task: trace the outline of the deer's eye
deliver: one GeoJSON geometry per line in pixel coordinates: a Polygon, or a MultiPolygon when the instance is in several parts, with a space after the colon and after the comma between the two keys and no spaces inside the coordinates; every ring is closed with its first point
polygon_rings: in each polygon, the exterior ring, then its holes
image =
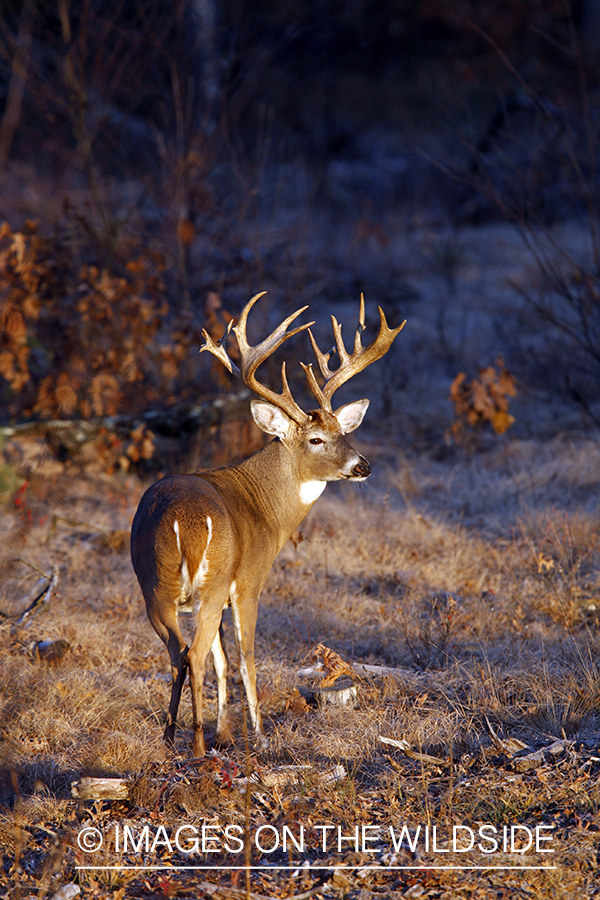
{"type": "Polygon", "coordinates": [[[320,445],[324,443],[323,439],[322,439],[318,437],[314,437],[309,439],[309,443],[313,445],[320,445]]]}

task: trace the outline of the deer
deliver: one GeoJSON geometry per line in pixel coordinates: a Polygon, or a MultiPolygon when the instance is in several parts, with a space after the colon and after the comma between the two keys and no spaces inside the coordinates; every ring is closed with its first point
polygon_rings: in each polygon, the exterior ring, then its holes
{"type": "Polygon", "coordinates": [[[242,462],[217,468],[203,468],[189,474],[169,474],[149,487],[142,497],[132,523],[131,557],[151,625],[168,650],[173,681],[163,740],[173,747],[179,704],[187,672],[191,689],[194,756],[205,756],[203,725],[203,685],[208,654],[211,650],[217,682],[217,712],[216,743],[223,744],[233,741],[227,718],[226,676],[228,667],[220,632],[223,610],[230,605],[239,665],[258,751],[267,748],[257,696],[254,646],[259,597],[279,550],[298,529],[329,481],[363,482],[371,473],[370,463],[350,445],[345,436],[360,426],[370,401],[362,398],[332,410],[332,396],[343,384],[385,355],[405,323],[391,329],[381,308],[379,332],[371,344],[363,348],[360,334],[365,328],[364,296],[360,300],[359,322],[352,353],[347,352],[337,318],[331,316],[336,346],[325,354],[319,348],[311,331],[314,321],[287,329],[309,307],[305,306],[290,315],[261,342],[252,347],[246,338],[248,314],[264,292],[255,295],[244,307],[235,326],[232,319],[221,341],[217,343],[204,329],[202,351],[210,352],[256,396],[250,403],[253,420],[272,440],[242,462]],[[306,413],[293,398],[282,362],[280,394],[257,380],[257,370],[286,340],[307,329],[323,382],[321,386],[311,364],[301,363],[310,392],[319,406],[306,413]],[[180,629],[179,613],[192,613],[194,624],[193,637],[188,647],[180,629]],[[239,349],[239,367],[228,355],[226,344],[232,329],[239,349]],[[335,352],[340,359],[333,371],[328,363],[335,352]]]}

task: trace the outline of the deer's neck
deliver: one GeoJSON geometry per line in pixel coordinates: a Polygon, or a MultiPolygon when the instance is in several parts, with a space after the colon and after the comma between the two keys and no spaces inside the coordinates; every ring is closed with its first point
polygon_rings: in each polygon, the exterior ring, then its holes
{"type": "Polygon", "coordinates": [[[272,441],[256,454],[243,462],[236,468],[245,481],[249,496],[261,509],[267,518],[276,520],[281,531],[283,544],[298,527],[324,488],[326,483],[304,480],[300,477],[293,453],[280,441],[272,441]]]}
{"type": "MultiPolygon", "coordinates": [[[[216,487],[232,513],[228,497],[238,505],[242,502],[250,514],[249,520],[264,533],[272,534],[279,550],[299,526],[324,489],[325,482],[303,480],[300,476],[292,452],[279,441],[273,441],[255,454],[237,465],[206,473],[198,473],[216,487]]],[[[246,522],[246,517],[237,517],[234,510],[232,517],[246,522]]]]}

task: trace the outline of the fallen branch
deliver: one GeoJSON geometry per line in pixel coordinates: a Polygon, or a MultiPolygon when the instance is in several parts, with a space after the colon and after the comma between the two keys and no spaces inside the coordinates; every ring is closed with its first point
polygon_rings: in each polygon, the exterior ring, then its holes
{"type": "Polygon", "coordinates": [[[397,679],[408,681],[413,683],[417,680],[421,682],[425,680],[426,676],[420,675],[407,668],[390,667],[378,665],[370,665],[358,663],[353,663],[353,668],[356,673],[360,675],[365,675],[380,676],[389,675],[397,679]]]}
{"type": "Polygon", "coordinates": [[[263,770],[252,774],[249,778],[243,777],[234,779],[233,782],[240,790],[245,789],[248,784],[253,788],[281,789],[285,787],[302,784],[306,776],[310,776],[312,782],[321,785],[335,783],[348,777],[344,765],[340,764],[324,772],[319,772],[310,765],[297,765],[281,766],[267,771],[263,770]]]}
{"type": "Polygon", "coordinates": [[[527,744],[516,738],[512,738],[504,739],[499,737],[496,733],[487,716],[483,716],[494,746],[499,750],[508,755],[512,756],[523,750],[530,750],[531,748],[527,744]]]}
{"type": "Polygon", "coordinates": [[[388,746],[391,746],[401,750],[408,758],[423,763],[439,766],[446,766],[446,761],[438,757],[418,752],[412,749],[409,743],[404,740],[397,740],[379,735],[380,742],[388,746]]]}
{"type": "Polygon", "coordinates": [[[58,582],[58,566],[53,566],[50,573],[43,576],[37,583],[35,590],[38,590],[43,582],[48,582],[35,597],[31,603],[16,621],[16,625],[21,625],[36,612],[45,607],[49,604],[51,595],[55,592],[58,582]]]}

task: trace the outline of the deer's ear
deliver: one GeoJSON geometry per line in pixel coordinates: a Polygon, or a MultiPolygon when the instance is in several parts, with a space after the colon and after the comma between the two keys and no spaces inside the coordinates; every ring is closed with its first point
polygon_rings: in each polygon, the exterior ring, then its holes
{"type": "Polygon", "coordinates": [[[282,439],[287,438],[293,423],[286,413],[277,407],[265,401],[254,399],[251,402],[251,411],[255,422],[260,429],[264,432],[278,437],[282,439]]]}
{"type": "Polygon", "coordinates": [[[343,433],[346,434],[358,428],[362,422],[367,409],[369,405],[369,399],[362,399],[347,404],[334,411],[335,416],[343,433]]]}

